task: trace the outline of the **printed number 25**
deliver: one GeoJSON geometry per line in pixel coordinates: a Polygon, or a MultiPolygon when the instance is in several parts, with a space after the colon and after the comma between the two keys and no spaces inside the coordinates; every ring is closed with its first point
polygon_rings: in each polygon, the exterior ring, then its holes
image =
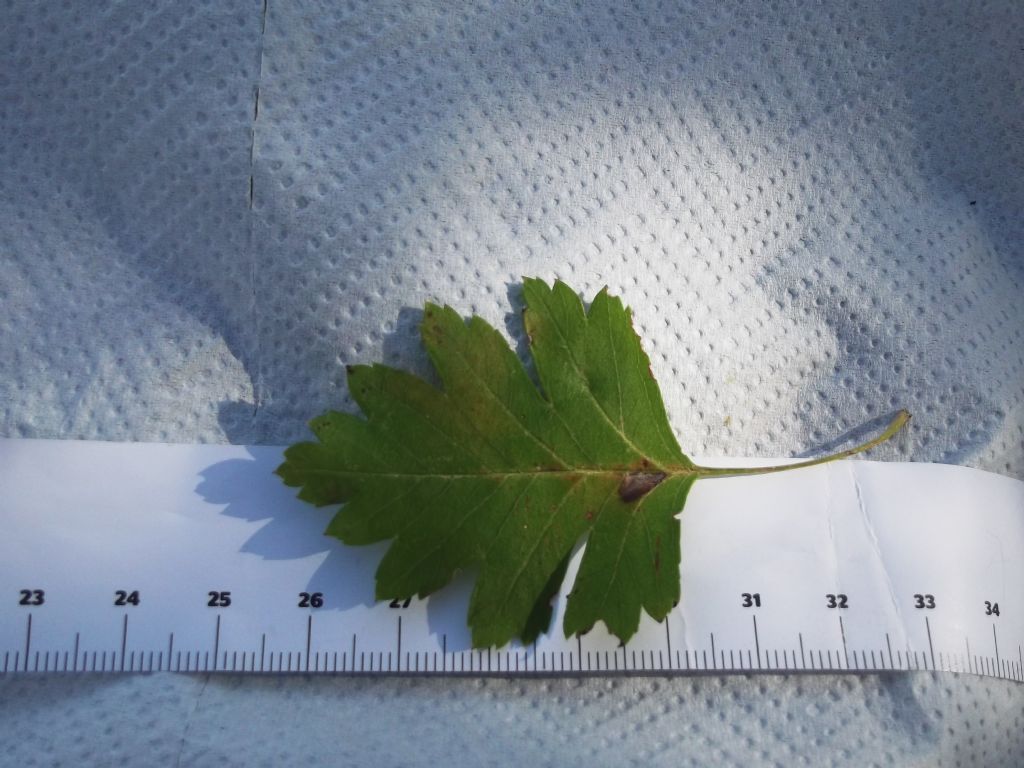
{"type": "Polygon", "coordinates": [[[227,607],[231,605],[231,591],[209,591],[208,594],[209,599],[207,605],[210,607],[227,607]]]}

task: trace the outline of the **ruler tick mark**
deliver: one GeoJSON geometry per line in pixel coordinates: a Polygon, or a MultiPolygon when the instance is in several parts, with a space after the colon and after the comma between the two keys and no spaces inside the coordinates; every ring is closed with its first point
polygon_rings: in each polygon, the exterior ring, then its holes
{"type": "Polygon", "coordinates": [[[213,655],[213,668],[215,672],[217,669],[218,657],[220,640],[221,618],[221,614],[219,612],[216,617],[215,636],[213,655]]]}
{"type": "MultiPolygon", "coordinates": [[[[401,660],[402,638],[402,616],[399,614],[397,618],[397,633],[396,646],[397,660],[399,671],[401,670],[401,660]]],[[[391,666],[390,661],[390,653],[389,656],[389,671],[391,666]]]]}
{"type": "Polygon", "coordinates": [[[32,619],[32,615],[30,612],[27,617],[24,659],[24,671],[28,671],[29,657],[31,641],[32,619]]]}
{"type": "Polygon", "coordinates": [[[761,658],[757,622],[756,615],[752,615],[753,624],[753,628],[755,643],[755,647],[757,658],[757,665],[760,670],[761,666],[761,658]]]}
{"type": "Polygon", "coordinates": [[[935,669],[935,655],[932,641],[932,637],[930,628],[930,624],[927,615],[925,619],[927,633],[929,645],[932,668],[935,669]]]}
{"type": "Polygon", "coordinates": [[[843,621],[842,616],[838,616],[841,633],[843,652],[847,671],[850,665],[845,631],[845,627],[843,621]]]}
{"type": "Polygon", "coordinates": [[[664,618],[666,637],[666,645],[670,670],[672,667],[672,648],[670,630],[670,623],[668,617],[664,618]]]}
{"type": "Polygon", "coordinates": [[[128,619],[127,611],[123,617],[122,632],[120,656],[120,671],[125,671],[125,661],[127,633],[128,619]]]}
{"type": "Polygon", "coordinates": [[[308,672],[310,667],[311,634],[312,622],[312,613],[307,616],[306,646],[305,649],[305,671],[308,672]]]}

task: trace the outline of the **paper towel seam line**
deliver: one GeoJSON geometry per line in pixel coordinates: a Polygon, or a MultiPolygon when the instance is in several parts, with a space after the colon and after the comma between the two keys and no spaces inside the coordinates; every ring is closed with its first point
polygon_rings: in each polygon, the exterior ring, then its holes
{"type": "Polygon", "coordinates": [[[184,752],[187,741],[187,736],[191,723],[199,709],[200,703],[210,680],[210,674],[205,674],[202,687],[196,697],[192,710],[188,715],[184,724],[178,751],[175,762],[175,768],[180,768],[182,756],[184,752]]]}
{"type": "Polygon", "coordinates": [[[258,55],[259,61],[256,85],[254,95],[254,104],[252,128],[250,134],[250,149],[249,202],[250,211],[254,207],[255,161],[256,126],[259,114],[259,106],[264,68],[266,25],[268,10],[268,0],[263,0],[261,15],[261,25],[258,55]]]}
{"type": "MultiPolygon", "coordinates": [[[[257,273],[258,269],[255,238],[255,220],[253,212],[255,197],[255,156],[257,124],[259,113],[261,90],[265,67],[265,53],[267,21],[269,8],[268,4],[269,0],[263,0],[261,12],[261,23],[258,50],[258,64],[252,123],[250,135],[250,150],[249,157],[250,167],[248,197],[249,211],[250,305],[252,326],[256,328],[259,324],[257,288],[257,273]]],[[[254,354],[255,376],[252,381],[253,401],[252,419],[255,419],[263,401],[263,388],[262,343],[258,331],[254,354]]]]}

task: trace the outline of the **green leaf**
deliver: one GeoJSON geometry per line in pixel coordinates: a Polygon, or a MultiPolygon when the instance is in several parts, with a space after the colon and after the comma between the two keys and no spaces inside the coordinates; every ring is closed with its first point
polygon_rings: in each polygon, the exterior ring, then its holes
{"type": "Polygon", "coordinates": [[[586,311],[577,294],[564,283],[524,280],[524,321],[540,389],[500,334],[478,316],[466,322],[451,308],[427,303],[420,329],[424,346],[443,383],[441,390],[408,373],[380,365],[348,367],[348,390],[366,417],[330,411],[310,422],[317,441],[291,445],[277,471],[287,485],[300,487],[299,497],[318,506],[344,503],[325,533],[353,545],[392,541],[376,573],[376,598],[383,600],[429,595],[448,584],[458,571],[477,570],[468,616],[474,647],[500,646],[517,637],[528,643],[551,624],[551,600],[560,588],[572,550],[585,537],[585,550],[568,602],[564,624],[566,635],[586,631],[600,620],[624,643],[636,632],[643,611],[660,621],[680,599],[680,526],[678,518],[692,484],[700,477],[782,471],[844,458],[889,439],[910,417],[902,410],[879,438],[845,452],[796,464],[752,469],[700,468],[683,454],[670,428],[661,396],[626,306],[602,289],[586,311]]]}

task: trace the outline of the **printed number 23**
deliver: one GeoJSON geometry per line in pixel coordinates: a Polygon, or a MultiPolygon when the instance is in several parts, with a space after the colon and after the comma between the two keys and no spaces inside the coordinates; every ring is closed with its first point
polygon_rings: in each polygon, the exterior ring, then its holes
{"type": "Polygon", "coordinates": [[[22,589],[19,593],[19,605],[28,606],[40,606],[44,604],[45,600],[45,594],[43,590],[37,589],[22,589]]]}

